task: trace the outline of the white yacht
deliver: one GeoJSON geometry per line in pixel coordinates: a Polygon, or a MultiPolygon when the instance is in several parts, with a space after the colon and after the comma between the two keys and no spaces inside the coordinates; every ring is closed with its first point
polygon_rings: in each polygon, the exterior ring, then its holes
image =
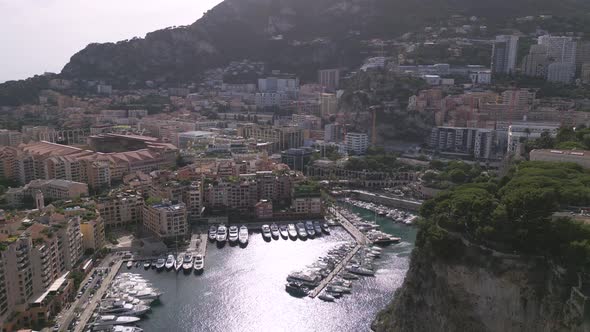
{"type": "Polygon", "coordinates": [[[270,227],[272,237],[276,239],[278,239],[280,234],[279,228],[277,224],[276,223],[272,223],[270,227]]]}
{"type": "Polygon", "coordinates": [[[165,264],[165,268],[169,270],[173,268],[175,263],[175,259],[173,255],[168,255],[165,264]]]}
{"type": "Polygon", "coordinates": [[[98,316],[93,325],[97,327],[101,327],[115,325],[119,325],[132,324],[137,322],[140,321],[140,318],[132,316],[120,316],[118,317],[114,315],[101,315],[103,316],[98,316]]]}
{"type": "Polygon", "coordinates": [[[222,224],[218,227],[216,240],[221,243],[225,242],[227,239],[227,230],[226,226],[222,224]]]}
{"type": "Polygon", "coordinates": [[[129,303],[121,302],[115,302],[109,305],[102,305],[99,309],[99,313],[104,314],[119,316],[139,316],[143,315],[149,311],[150,307],[142,304],[134,305],[129,303]]]}
{"type": "Polygon", "coordinates": [[[213,225],[209,227],[208,237],[210,241],[215,241],[217,236],[217,226],[213,225]]]}
{"type": "Polygon", "coordinates": [[[138,327],[132,326],[114,325],[111,331],[112,332],[143,332],[144,330],[138,327]]]}
{"type": "Polygon", "coordinates": [[[156,265],[155,265],[157,270],[159,270],[163,269],[166,263],[166,260],[163,258],[159,258],[156,263],[156,265]]]}
{"type": "Polygon", "coordinates": [[[228,238],[230,242],[231,243],[235,243],[237,242],[239,237],[238,232],[239,234],[238,227],[234,225],[229,227],[229,234],[228,238]]]}
{"type": "Polygon", "coordinates": [[[297,229],[295,225],[293,224],[289,224],[288,227],[288,231],[289,237],[293,238],[293,239],[297,238],[297,229]]]}
{"type": "Polygon", "coordinates": [[[131,261],[128,261],[126,265],[128,269],[132,268],[133,266],[133,261],[129,260],[131,261]]]}
{"type": "Polygon", "coordinates": [[[272,235],[271,236],[271,231],[269,225],[266,224],[262,226],[262,234],[265,240],[270,240],[272,235]]]}
{"type": "Polygon", "coordinates": [[[182,267],[184,271],[188,271],[192,270],[193,266],[193,258],[192,254],[188,253],[187,252],[184,256],[182,267]]]}
{"type": "Polygon", "coordinates": [[[182,268],[184,258],[184,254],[183,253],[179,253],[177,256],[174,267],[175,270],[178,271],[182,268]]]}
{"type": "Polygon", "coordinates": [[[304,224],[300,222],[301,223],[297,223],[296,228],[297,226],[297,230],[298,236],[302,239],[306,239],[307,237],[307,232],[304,224]]]}
{"type": "Polygon", "coordinates": [[[240,244],[244,245],[248,243],[249,234],[248,229],[246,226],[242,225],[239,230],[238,238],[240,243],[240,244]]]}
{"type": "Polygon", "coordinates": [[[199,254],[195,256],[194,261],[194,265],[193,267],[196,272],[202,272],[204,268],[204,259],[202,255],[200,254],[199,254]]]}

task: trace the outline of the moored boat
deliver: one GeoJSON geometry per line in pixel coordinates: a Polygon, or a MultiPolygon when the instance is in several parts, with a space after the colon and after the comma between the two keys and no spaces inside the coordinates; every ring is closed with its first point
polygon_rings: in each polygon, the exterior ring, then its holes
{"type": "Polygon", "coordinates": [[[165,263],[165,268],[169,270],[173,268],[174,268],[175,260],[174,256],[170,254],[170,255],[167,256],[167,259],[165,263]]]}
{"type": "Polygon", "coordinates": [[[201,254],[197,254],[194,258],[194,263],[193,267],[195,271],[195,272],[199,273],[203,271],[204,267],[204,258],[201,254]]]}
{"type": "Polygon", "coordinates": [[[132,268],[133,266],[133,261],[128,261],[126,265],[128,269],[132,268]]]}
{"type": "Polygon", "coordinates": [[[277,224],[276,223],[272,223],[270,227],[271,235],[273,238],[278,239],[280,234],[280,232],[277,224]]]}
{"type": "Polygon", "coordinates": [[[93,326],[100,327],[115,325],[121,325],[132,324],[137,322],[141,319],[140,318],[132,316],[120,316],[118,317],[114,315],[101,315],[103,316],[98,316],[94,323],[93,322],[93,326]]]}
{"type": "Polygon", "coordinates": [[[264,239],[266,240],[270,240],[272,236],[271,231],[269,225],[265,224],[266,225],[262,225],[261,230],[262,228],[262,234],[264,239]]]}
{"type": "Polygon", "coordinates": [[[305,229],[309,237],[313,237],[317,234],[315,234],[315,230],[312,222],[311,221],[307,221],[306,223],[305,221],[305,229]]]}
{"type": "Polygon", "coordinates": [[[208,239],[211,241],[215,241],[217,236],[217,226],[213,225],[209,227],[208,235],[208,239]]]}
{"type": "Polygon", "coordinates": [[[192,254],[188,253],[187,253],[184,255],[182,267],[185,272],[190,271],[193,269],[193,258],[192,254]]]}
{"type": "Polygon", "coordinates": [[[238,232],[239,233],[238,227],[234,225],[233,225],[229,227],[229,232],[228,239],[230,243],[236,243],[238,240],[239,236],[238,232]]]}
{"type": "Polygon", "coordinates": [[[281,225],[280,227],[279,225],[279,230],[280,234],[283,239],[288,239],[289,235],[288,229],[287,225],[281,225]]]}
{"type": "Polygon", "coordinates": [[[225,243],[225,242],[227,239],[227,230],[226,226],[222,224],[221,226],[220,224],[217,230],[216,241],[219,243],[225,243]]]}
{"type": "Polygon", "coordinates": [[[300,222],[301,223],[297,223],[296,228],[297,226],[297,233],[300,239],[306,239],[308,234],[307,233],[306,229],[304,224],[300,222]]]}
{"type": "Polygon", "coordinates": [[[164,268],[166,263],[166,260],[163,258],[159,258],[156,262],[155,266],[157,270],[160,270],[164,268]]]}
{"type": "Polygon", "coordinates": [[[314,228],[314,232],[315,230],[316,235],[320,236],[322,234],[322,230],[321,225],[319,221],[315,221],[314,223],[313,221],[314,228]]]}
{"type": "Polygon", "coordinates": [[[295,225],[293,224],[289,224],[288,227],[288,234],[290,238],[295,239],[296,239],[298,234],[297,233],[297,229],[295,225]]]}
{"type": "Polygon", "coordinates": [[[249,236],[249,232],[247,227],[244,225],[242,225],[239,230],[238,239],[240,243],[240,244],[244,245],[248,243],[249,236]]]}
{"type": "Polygon", "coordinates": [[[177,272],[178,271],[182,268],[184,258],[184,254],[180,253],[177,256],[174,266],[174,268],[177,272]]]}

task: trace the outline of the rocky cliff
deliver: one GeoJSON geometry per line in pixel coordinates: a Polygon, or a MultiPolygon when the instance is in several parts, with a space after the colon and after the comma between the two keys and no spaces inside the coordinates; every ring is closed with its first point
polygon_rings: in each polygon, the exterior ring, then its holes
{"type": "Polygon", "coordinates": [[[316,69],[323,66],[342,66],[357,65],[362,55],[359,46],[360,40],[383,36],[390,38],[455,14],[474,15],[500,21],[518,15],[533,15],[537,13],[573,13],[590,7],[582,0],[566,0],[558,2],[546,0],[303,0],[225,0],[190,26],[164,29],[150,33],[145,37],[115,43],[91,44],[73,56],[62,72],[63,77],[89,79],[105,79],[113,83],[152,80],[185,81],[197,79],[204,69],[223,65],[230,61],[247,58],[267,62],[271,67],[298,73],[302,77],[314,77],[316,69]]]}
{"type": "MultiPolygon", "coordinates": [[[[583,300],[575,297],[572,288],[578,285],[577,276],[569,276],[565,271],[541,258],[537,258],[498,253],[480,246],[472,245],[465,240],[456,238],[453,244],[453,256],[444,258],[425,239],[413,252],[411,265],[403,285],[397,293],[391,305],[380,313],[373,324],[373,329],[377,331],[444,331],[481,332],[486,331],[517,332],[590,331],[589,322],[583,323],[583,300]]],[[[419,234],[419,238],[425,234],[419,234]]]]}

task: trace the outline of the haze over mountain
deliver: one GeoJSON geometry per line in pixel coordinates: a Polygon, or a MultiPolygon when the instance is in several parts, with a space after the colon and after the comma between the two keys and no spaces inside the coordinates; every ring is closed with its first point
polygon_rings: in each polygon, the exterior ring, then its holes
{"type": "Polygon", "coordinates": [[[570,15],[588,12],[590,5],[587,1],[567,0],[558,2],[545,0],[383,0],[225,0],[192,25],[180,28],[159,30],[148,34],[145,39],[136,39],[121,43],[92,44],[73,56],[62,72],[64,76],[115,81],[158,79],[180,81],[196,79],[204,69],[222,65],[231,60],[247,58],[265,61],[274,67],[301,73],[301,68],[314,69],[325,65],[344,66],[358,61],[358,56],[354,51],[358,40],[381,36],[392,37],[454,14],[473,15],[500,22],[513,17],[546,13],[557,15],[570,15]]]}
{"type": "Polygon", "coordinates": [[[97,2],[86,2],[71,0],[0,0],[0,37],[2,48],[0,55],[0,82],[24,78],[47,71],[59,73],[71,56],[90,43],[116,41],[138,36],[143,38],[147,32],[166,27],[193,23],[207,10],[217,4],[222,0],[174,0],[165,2],[154,0],[128,0],[124,1],[108,0],[97,2]]]}

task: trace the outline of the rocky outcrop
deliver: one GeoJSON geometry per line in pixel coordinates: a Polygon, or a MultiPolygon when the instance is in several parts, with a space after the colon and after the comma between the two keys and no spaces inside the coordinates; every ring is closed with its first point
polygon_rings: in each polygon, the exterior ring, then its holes
{"type": "Polygon", "coordinates": [[[391,305],[380,313],[373,324],[373,329],[377,331],[445,331],[482,332],[486,331],[511,332],[590,331],[590,324],[584,322],[584,305],[588,308],[587,298],[575,299],[574,291],[578,282],[575,276],[571,277],[564,271],[540,257],[528,257],[498,253],[480,246],[474,246],[465,241],[456,240],[454,257],[443,258],[427,243],[415,248],[412,256],[411,265],[403,285],[397,293],[391,305]]]}

